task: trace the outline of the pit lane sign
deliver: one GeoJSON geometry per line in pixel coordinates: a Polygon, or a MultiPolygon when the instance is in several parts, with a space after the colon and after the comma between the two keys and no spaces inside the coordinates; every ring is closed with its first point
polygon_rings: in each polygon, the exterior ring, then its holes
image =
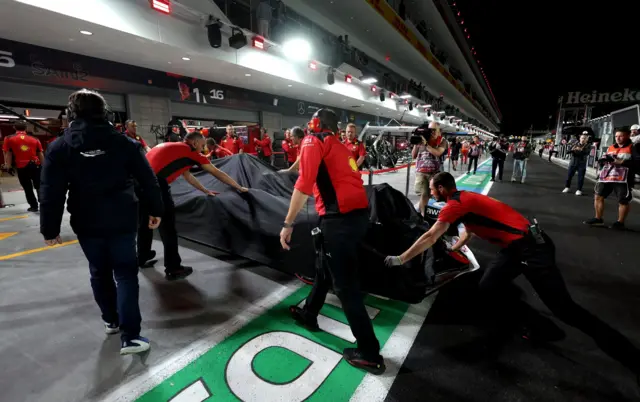
{"type": "MultiPolygon", "coordinates": [[[[137,402],[163,402],[167,401],[198,402],[206,400],[235,400],[265,402],[285,401],[289,402],[324,401],[345,402],[351,400],[366,374],[364,371],[354,368],[341,358],[344,347],[354,347],[355,341],[339,302],[333,294],[329,296],[317,320],[323,332],[312,333],[294,323],[288,311],[290,305],[302,305],[310,290],[309,285],[297,290],[263,315],[258,317],[234,334],[212,348],[139,398],[137,402]]],[[[399,326],[409,307],[407,303],[367,296],[364,302],[382,348],[399,326]]]]}

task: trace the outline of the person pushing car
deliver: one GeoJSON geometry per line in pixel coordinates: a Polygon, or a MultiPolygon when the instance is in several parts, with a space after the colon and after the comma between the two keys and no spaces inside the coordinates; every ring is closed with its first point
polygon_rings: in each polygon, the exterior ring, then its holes
{"type": "MultiPolygon", "coordinates": [[[[146,155],[150,165],[156,175],[160,188],[165,209],[159,229],[164,248],[165,272],[167,280],[175,280],[184,278],[190,275],[194,270],[190,267],[182,266],[182,261],[178,251],[178,237],[175,225],[175,206],[171,195],[170,184],[182,175],[188,183],[205,194],[215,197],[216,193],[205,188],[189,171],[192,166],[199,165],[206,171],[222,182],[234,188],[240,192],[248,192],[246,188],[241,186],[225,173],[217,169],[202,152],[205,144],[204,136],[196,131],[186,135],[183,142],[166,142],[158,145],[151,149],[146,155]]],[[[141,226],[138,235],[138,258],[140,267],[147,267],[147,262],[156,255],[151,249],[153,236],[152,230],[141,226]]],[[[146,203],[141,203],[142,207],[146,203]]]]}
{"type": "Polygon", "coordinates": [[[309,135],[305,136],[300,146],[299,169],[300,174],[296,183],[288,211],[280,235],[280,241],[283,248],[289,251],[295,218],[306,203],[309,196],[313,194],[320,219],[324,263],[318,269],[313,287],[303,307],[291,306],[289,310],[296,321],[312,331],[319,330],[317,318],[331,286],[340,300],[352,332],[357,341],[357,348],[346,348],[342,355],[349,364],[375,374],[382,374],[385,370],[384,359],[379,355],[380,347],[365,307],[358,280],[358,248],[369,228],[368,209],[368,200],[357,164],[350,152],[335,134],[338,130],[338,116],[330,109],[319,109],[311,120],[309,135]]]}
{"type": "Polygon", "coordinates": [[[437,222],[408,249],[401,256],[388,256],[385,260],[386,266],[402,266],[432,246],[453,225],[464,224],[466,230],[461,235],[459,241],[451,248],[456,251],[466,244],[473,235],[502,247],[495,258],[487,267],[479,283],[480,291],[491,309],[498,309],[505,305],[496,295],[522,273],[529,282],[540,298],[557,318],[591,336],[602,350],[637,374],[640,363],[640,352],[621,334],[577,304],[570,295],[555,260],[555,247],[551,238],[539,228],[536,221],[531,222],[508,205],[485,195],[457,190],[455,178],[445,171],[435,175],[430,182],[430,192],[437,201],[446,201],[446,205],[440,211],[437,222]]]}

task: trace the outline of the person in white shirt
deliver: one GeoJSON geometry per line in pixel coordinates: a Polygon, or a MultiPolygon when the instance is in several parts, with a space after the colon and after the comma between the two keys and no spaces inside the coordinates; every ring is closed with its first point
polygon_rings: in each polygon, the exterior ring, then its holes
{"type": "Polygon", "coordinates": [[[635,144],[640,143],[640,125],[636,124],[635,124],[630,127],[631,132],[631,141],[635,144]]]}

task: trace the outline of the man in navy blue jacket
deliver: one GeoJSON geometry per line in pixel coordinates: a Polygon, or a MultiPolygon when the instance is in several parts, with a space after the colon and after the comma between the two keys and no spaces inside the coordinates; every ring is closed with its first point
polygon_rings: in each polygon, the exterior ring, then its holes
{"type": "Polygon", "coordinates": [[[94,297],[101,311],[106,334],[114,334],[121,331],[122,345],[121,354],[139,353],[149,349],[149,340],[140,336],[141,317],[138,301],[139,292],[136,248],[137,218],[137,199],[134,192],[134,178],[148,195],[149,228],[157,228],[164,210],[157,180],[142,151],[141,144],[116,131],[107,118],[107,104],[102,96],[92,91],[82,90],[74,93],[69,97],[68,114],[71,123],[63,135],[50,144],[43,164],[40,205],[41,233],[49,246],[61,243],[60,233],[66,195],[68,190],[67,208],[71,216],[70,223],[89,262],[91,281],[94,297]]]}

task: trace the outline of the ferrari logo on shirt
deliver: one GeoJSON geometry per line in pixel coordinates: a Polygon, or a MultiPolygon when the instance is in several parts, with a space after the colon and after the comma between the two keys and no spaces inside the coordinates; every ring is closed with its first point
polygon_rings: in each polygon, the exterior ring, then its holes
{"type": "Polygon", "coordinates": [[[21,151],[25,152],[29,150],[30,148],[26,145],[21,145],[20,150],[21,148],[21,151]]]}
{"type": "Polygon", "coordinates": [[[354,172],[356,172],[358,171],[358,167],[356,161],[351,157],[349,157],[349,162],[350,166],[354,172]]]}
{"type": "Polygon", "coordinates": [[[25,136],[24,135],[20,135],[20,139],[24,140],[25,138],[25,136]]]}

